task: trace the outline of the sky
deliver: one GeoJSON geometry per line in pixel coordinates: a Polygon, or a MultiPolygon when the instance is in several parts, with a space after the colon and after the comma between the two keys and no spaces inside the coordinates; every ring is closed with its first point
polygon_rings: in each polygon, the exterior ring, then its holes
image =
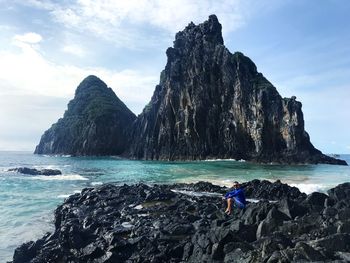
{"type": "Polygon", "coordinates": [[[192,21],[196,24],[206,21],[210,14],[216,14],[222,26],[225,45],[231,52],[240,51],[253,60],[257,67],[276,88],[283,97],[295,96],[302,102],[306,129],[315,147],[326,153],[350,153],[350,108],[347,104],[350,98],[350,1],[344,0],[177,0],[29,0],[0,0],[0,150],[34,150],[44,132],[63,115],[69,101],[73,98],[75,89],[86,76],[92,74],[101,78],[136,115],[140,113],[151,97],[166,63],[165,49],[173,44],[175,34],[192,21]]]}

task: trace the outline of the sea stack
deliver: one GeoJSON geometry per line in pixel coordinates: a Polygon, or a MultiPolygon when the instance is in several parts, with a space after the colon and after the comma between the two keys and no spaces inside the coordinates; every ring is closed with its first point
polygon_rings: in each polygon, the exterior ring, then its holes
{"type": "Polygon", "coordinates": [[[302,104],[294,98],[282,98],[273,85],[258,71],[256,66],[250,59],[239,52],[233,54],[225,47],[221,31],[222,27],[215,15],[211,15],[208,20],[198,26],[191,22],[184,30],[176,34],[174,46],[167,49],[167,64],[160,77],[160,82],[157,86],[150,102],[138,117],[133,126],[128,156],[136,159],[165,160],[192,160],[212,158],[229,158],[242,159],[260,162],[297,163],[321,163],[344,164],[347,163],[324,155],[312,145],[308,134],[304,129],[304,122],[302,110],[302,104]]]}
{"type": "Polygon", "coordinates": [[[274,86],[259,72],[253,61],[238,51],[233,54],[225,47],[221,31],[222,27],[215,15],[211,15],[204,23],[197,25],[191,22],[184,30],[176,34],[174,46],[167,49],[167,63],[160,76],[160,80],[149,103],[137,118],[99,78],[92,76],[87,77],[78,87],[75,97],[69,104],[65,115],[43,135],[34,153],[88,155],[110,155],[119,154],[132,159],[161,160],[195,160],[225,158],[242,159],[255,162],[296,164],[303,163],[325,163],[346,165],[345,161],[336,159],[323,154],[313,146],[305,129],[301,103],[294,96],[290,98],[282,98],[274,86]]]}
{"type": "Polygon", "coordinates": [[[68,108],[63,117],[54,124],[42,135],[39,145],[35,148],[35,153],[40,154],[59,154],[82,155],[117,155],[123,153],[127,145],[127,130],[134,121],[136,117],[106,84],[96,76],[87,76],[80,84],[76,90],[74,99],[69,102],[68,108]]]}

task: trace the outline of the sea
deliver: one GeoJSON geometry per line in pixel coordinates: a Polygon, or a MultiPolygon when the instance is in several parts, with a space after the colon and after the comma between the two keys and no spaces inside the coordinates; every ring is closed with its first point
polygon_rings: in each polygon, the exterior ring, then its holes
{"type": "MultiPolygon", "coordinates": [[[[167,183],[208,181],[218,185],[229,186],[235,181],[243,182],[255,179],[263,179],[271,181],[280,180],[285,183],[298,187],[302,192],[309,193],[316,191],[325,192],[338,184],[350,181],[350,166],[328,165],[291,165],[255,164],[240,160],[215,160],[179,162],[126,160],[118,157],[82,157],[35,155],[30,152],[10,152],[0,151],[0,262],[6,262],[12,260],[14,249],[25,242],[39,238],[45,233],[53,230],[53,210],[70,195],[81,192],[84,187],[95,187],[104,183],[123,184],[132,184],[142,182],[146,184],[162,184],[167,183]],[[62,171],[62,175],[52,176],[30,176],[7,171],[17,167],[27,167],[41,169],[58,169],[62,171]]],[[[350,164],[350,155],[340,155],[339,158],[344,159],[350,164]]]]}

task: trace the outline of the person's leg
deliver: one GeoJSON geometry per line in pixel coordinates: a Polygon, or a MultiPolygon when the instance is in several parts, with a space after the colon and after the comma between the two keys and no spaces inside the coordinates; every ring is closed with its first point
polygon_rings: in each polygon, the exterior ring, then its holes
{"type": "Polygon", "coordinates": [[[232,210],[232,198],[227,198],[227,210],[226,208],[225,213],[230,214],[232,210]]]}
{"type": "Polygon", "coordinates": [[[244,204],[237,199],[235,197],[234,200],[236,204],[239,208],[244,209],[245,208],[245,204],[244,204]]]}

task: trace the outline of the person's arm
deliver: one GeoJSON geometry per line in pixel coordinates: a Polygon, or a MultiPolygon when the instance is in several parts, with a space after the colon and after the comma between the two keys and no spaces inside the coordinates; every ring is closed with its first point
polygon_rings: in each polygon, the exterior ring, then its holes
{"type": "Polygon", "coordinates": [[[231,198],[237,195],[237,191],[235,190],[232,191],[227,193],[225,196],[226,200],[228,198],[231,198]]]}

